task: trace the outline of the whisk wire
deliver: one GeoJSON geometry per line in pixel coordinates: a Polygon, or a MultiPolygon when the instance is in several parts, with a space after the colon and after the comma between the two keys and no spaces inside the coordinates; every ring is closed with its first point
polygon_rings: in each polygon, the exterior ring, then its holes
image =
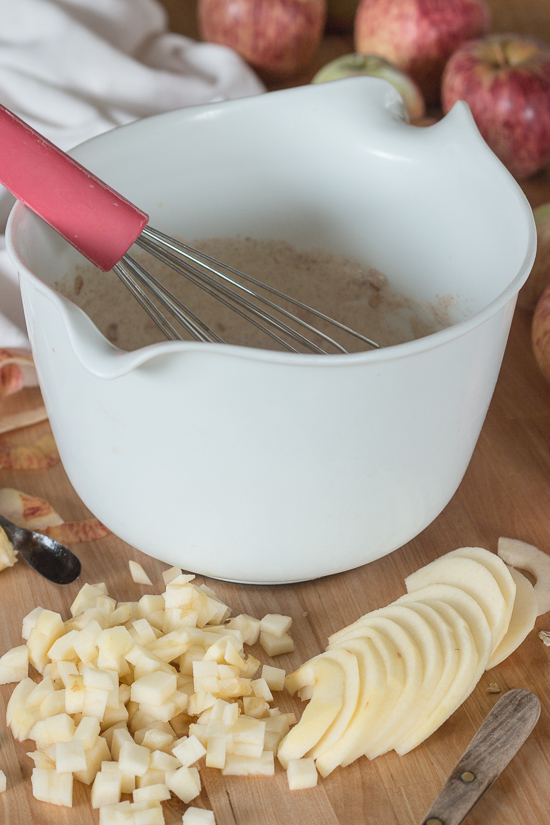
{"type": "MultiPolygon", "coordinates": [[[[286,316],[333,345],[342,352],[347,352],[341,345],[329,336],[277,304],[270,301],[263,296],[250,290],[220,271],[220,267],[238,277],[304,310],[375,348],[380,347],[376,342],[346,325],[291,296],[227,264],[223,264],[208,254],[198,251],[184,242],[175,239],[148,225],[142,232],[137,242],[151,251],[151,247],[146,245],[148,239],[153,245],[157,243],[171,250],[179,258],[192,261],[200,267],[206,269],[219,278],[230,283],[238,289],[248,293],[272,308],[286,316]],[[205,261],[209,261],[214,266],[209,266],[205,261]]],[[[205,277],[201,272],[200,277],[205,277]]]]}
{"type": "MultiPolygon", "coordinates": [[[[119,262],[137,278],[144,287],[149,290],[162,305],[189,333],[192,337],[199,341],[224,343],[223,339],[219,336],[205,323],[177,298],[156,278],[129,255],[125,255],[119,262]]],[[[183,340],[180,334],[178,340],[183,340]]]]}
{"type": "Polygon", "coordinates": [[[114,265],[113,270],[149,316],[157,325],[169,340],[183,340],[182,336],[177,332],[170,322],[166,319],[131,275],[125,271],[122,261],[114,265]]]}
{"type": "MultiPolygon", "coordinates": [[[[299,332],[255,305],[225,285],[220,283],[188,262],[165,250],[159,250],[154,246],[139,239],[136,243],[162,262],[167,263],[175,270],[199,287],[275,340],[287,349],[293,352],[298,352],[295,348],[263,324],[256,321],[252,315],[259,318],[300,343],[314,352],[321,354],[327,354],[324,350],[299,332]],[[242,310],[242,306],[246,309],[251,315],[242,310]]],[[[233,284],[238,288],[261,301],[268,304],[286,316],[301,324],[331,343],[342,352],[346,352],[344,348],[331,338],[290,313],[259,295],[228,278],[216,270],[195,260],[201,265],[233,284]]]]}

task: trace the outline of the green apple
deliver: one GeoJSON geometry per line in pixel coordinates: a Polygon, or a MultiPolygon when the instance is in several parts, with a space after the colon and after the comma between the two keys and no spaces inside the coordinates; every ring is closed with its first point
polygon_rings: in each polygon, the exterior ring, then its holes
{"type": "Polygon", "coordinates": [[[340,57],[330,62],[318,71],[311,83],[319,83],[342,79],[348,77],[365,75],[379,77],[389,81],[398,91],[402,97],[411,121],[421,120],[425,113],[425,102],[419,87],[409,76],[385,59],[376,55],[364,55],[352,53],[340,57]]]}

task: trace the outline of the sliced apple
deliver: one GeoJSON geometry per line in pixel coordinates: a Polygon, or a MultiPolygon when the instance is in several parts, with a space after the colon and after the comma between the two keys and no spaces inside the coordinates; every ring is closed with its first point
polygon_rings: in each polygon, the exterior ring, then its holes
{"type": "Polygon", "coordinates": [[[488,670],[499,664],[517,648],[534,627],[537,616],[538,606],[534,588],[526,577],[512,567],[508,569],[516,584],[516,594],[510,623],[506,634],[492,655],[487,666],[488,670]]]}
{"type": "Polygon", "coordinates": [[[490,626],[494,650],[502,636],[502,630],[505,626],[507,611],[507,605],[501,590],[494,576],[484,565],[473,559],[450,554],[446,554],[413,573],[404,580],[408,592],[412,592],[431,584],[449,584],[459,587],[474,598],[483,610],[490,626]]]}
{"type": "Polygon", "coordinates": [[[341,666],[344,673],[344,689],[341,708],[337,715],[327,730],[312,749],[307,753],[315,759],[330,748],[333,744],[339,740],[349,724],[357,709],[360,691],[360,677],[359,664],[355,652],[348,648],[335,649],[321,654],[322,658],[328,658],[336,662],[341,666]]]}
{"type": "Polygon", "coordinates": [[[418,601],[431,600],[444,602],[452,607],[463,617],[470,628],[474,638],[480,662],[488,663],[492,650],[492,636],[490,626],[484,613],[476,600],[460,588],[445,584],[432,584],[404,595],[398,599],[397,603],[412,601],[418,601]]]}
{"type": "MultiPolygon", "coordinates": [[[[412,611],[400,610],[396,605],[391,618],[388,614],[382,615],[382,610],[387,612],[390,608],[384,608],[366,615],[346,629],[347,633],[340,632],[330,637],[329,648],[345,645],[349,639],[368,636],[370,628],[377,630],[393,642],[403,659],[405,671],[405,683],[402,691],[390,714],[384,718],[384,723],[378,726],[376,734],[369,738],[365,749],[361,751],[371,759],[387,750],[386,743],[391,740],[391,735],[399,724],[402,718],[406,717],[417,698],[424,677],[424,666],[420,649],[410,632],[393,618],[399,614],[408,624],[412,624],[412,611]],[[405,617],[409,616],[408,623],[405,617]]],[[[353,751],[342,764],[349,764],[362,754],[353,751]]]]}
{"type": "Polygon", "coordinates": [[[328,658],[317,658],[308,663],[315,675],[315,680],[311,699],[304,710],[300,720],[283,739],[279,747],[278,754],[279,761],[285,769],[291,759],[298,759],[302,757],[315,746],[321,737],[327,730],[336,717],[342,705],[344,690],[344,671],[339,663],[328,658]]]}
{"type": "Polygon", "coordinates": [[[473,635],[466,622],[454,608],[444,602],[430,601],[425,603],[444,618],[452,631],[458,653],[458,663],[451,681],[444,685],[441,681],[437,689],[417,717],[418,724],[414,725],[396,745],[395,749],[398,754],[402,755],[413,749],[439,728],[462,703],[477,684],[485,666],[485,662],[480,662],[473,635]]]}
{"type": "Polygon", "coordinates": [[[358,756],[362,755],[369,732],[374,728],[379,713],[383,713],[393,694],[397,693],[393,700],[394,705],[398,695],[402,692],[405,679],[403,663],[395,646],[375,630],[371,630],[370,637],[349,639],[345,649],[355,654],[359,668],[360,690],[355,710],[347,726],[338,739],[316,756],[316,768],[324,778],[345,761],[350,754],[358,751],[358,756]],[[400,673],[399,686],[394,674],[393,682],[388,682],[386,678],[387,672],[386,665],[374,639],[379,639],[381,648],[390,652],[389,656],[395,663],[395,667],[389,669],[400,673]]]}
{"type": "Polygon", "coordinates": [[[538,548],[525,542],[509,538],[501,537],[498,542],[498,554],[508,565],[525,570],[533,575],[536,580],[534,592],[537,603],[537,615],[542,615],[550,610],[550,557],[538,548]]]}
{"type": "Polygon", "coordinates": [[[501,641],[507,631],[510,621],[514,604],[516,589],[515,581],[511,575],[507,566],[499,556],[481,547],[463,547],[451,552],[446,555],[451,558],[454,554],[464,558],[469,558],[478,562],[488,569],[494,577],[501,591],[506,603],[506,615],[498,644],[501,641]]]}
{"type": "MultiPolygon", "coordinates": [[[[456,638],[452,627],[442,614],[429,604],[415,601],[410,601],[404,606],[423,617],[432,627],[439,641],[443,659],[443,665],[439,680],[431,681],[426,672],[416,705],[415,711],[400,732],[394,746],[396,750],[399,742],[408,737],[439,704],[447,693],[456,675],[459,663],[459,652],[456,638]]],[[[472,638],[471,643],[477,662],[477,651],[472,638]]]]}

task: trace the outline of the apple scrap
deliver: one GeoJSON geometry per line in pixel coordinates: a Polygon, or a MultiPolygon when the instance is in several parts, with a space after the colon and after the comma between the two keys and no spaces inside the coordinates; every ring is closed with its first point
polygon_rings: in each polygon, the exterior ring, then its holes
{"type": "MultiPolygon", "coordinates": [[[[38,382],[34,364],[30,350],[14,348],[0,348],[0,399],[16,394],[25,387],[36,386],[38,382]]],[[[47,418],[45,406],[41,403],[33,408],[0,413],[0,433],[4,433],[40,422],[47,418]]]]}
{"type": "MultiPolygon", "coordinates": [[[[243,646],[259,643],[272,653],[291,651],[290,617],[270,613],[261,620],[242,614],[229,619],[230,609],[205,585],[196,586],[178,567],[164,571],[165,593],[144,595],[136,602],[117,602],[108,595],[105,584],[84,584],[70,608],[71,617],[64,622],[60,614],[38,606],[23,619],[22,636],[25,642],[0,657],[0,683],[18,682],[7,705],[7,722],[16,740],[34,740],[37,749],[28,754],[33,761],[32,790],[36,799],[71,808],[74,779],[91,787],[91,806],[99,809],[100,825],[161,825],[164,821],[162,802],[174,795],[187,805],[202,792],[198,761],[227,775],[274,775],[276,747],[296,720],[273,705],[273,693],[284,689],[285,671],[246,654],[243,646]],[[28,677],[29,663],[43,676],[39,683],[28,677]],[[122,794],[132,794],[132,800],[120,798],[122,794]]],[[[213,813],[189,808],[184,823],[213,823],[213,813]]],[[[305,787],[312,777],[298,764],[289,776],[295,787],[305,787]]]]}
{"type": "Polygon", "coordinates": [[[405,579],[407,593],[392,604],[366,614],[330,637],[327,649],[285,678],[287,690],[309,701],[300,719],[278,746],[278,759],[288,770],[295,760],[313,759],[317,771],[325,777],[337,767],[349,765],[363,755],[370,759],[392,750],[405,755],[437,730],[470,694],[484,672],[498,664],[519,646],[534,626],[536,617],[550,608],[550,557],[536,548],[513,539],[500,539],[497,555],[479,547],[457,549],[416,571],[405,579]],[[531,572],[538,579],[535,587],[511,564],[531,572]]]}
{"type": "Polygon", "coordinates": [[[46,434],[31,445],[9,445],[0,441],[0,469],[11,470],[22,470],[26,471],[48,469],[54,466],[60,462],[60,457],[52,434],[46,434]]]}
{"type": "MultiPolygon", "coordinates": [[[[70,522],[65,522],[47,501],[35,496],[31,496],[12,488],[0,488],[0,513],[16,525],[30,530],[41,532],[63,544],[77,543],[96,540],[111,534],[109,530],[96,518],[70,522]]],[[[0,571],[9,564],[2,566],[4,555],[1,550],[2,542],[0,533],[0,571]]],[[[9,543],[12,550],[14,546],[9,543]]]]}

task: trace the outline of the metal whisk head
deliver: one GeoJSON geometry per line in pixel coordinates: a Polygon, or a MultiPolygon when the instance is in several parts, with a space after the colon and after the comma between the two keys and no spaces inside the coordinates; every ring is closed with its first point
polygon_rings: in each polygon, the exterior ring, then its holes
{"type": "MultiPolygon", "coordinates": [[[[142,231],[135,244],[149,253],[262,331],[284,349],[293,352],[309,351],[317,354],[346,353],[346,349],[337,341],[314,325],[315,317],[375,348],[380,346],[369,338],[296,299],[159,231],[147,226],[142,231]],[[279,301],[311,314],[313,323],[306,322],[289,309],[267,296],[273,296],[279,301]]],[[[114,271],[169,340],[184,340],[175,323],[196,341],[225,343],[223,339],[156,278],[131,256],[126,254],[113,266],[114,271]]]]}

